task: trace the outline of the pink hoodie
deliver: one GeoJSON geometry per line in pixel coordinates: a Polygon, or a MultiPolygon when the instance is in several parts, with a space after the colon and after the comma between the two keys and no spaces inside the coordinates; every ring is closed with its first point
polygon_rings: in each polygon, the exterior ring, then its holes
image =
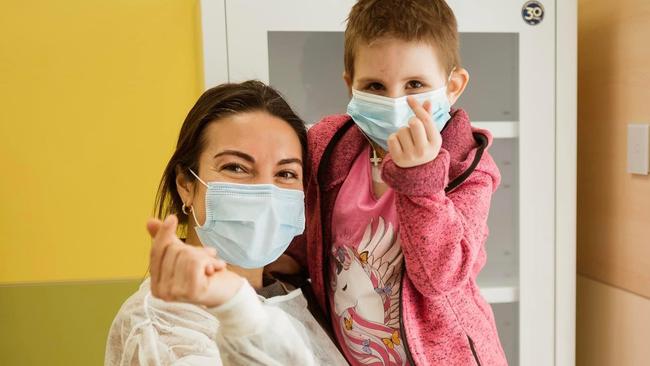
{"type": "MultiPolygon", "coordinates": [[[[476,278],[486,261],[485,242],[488,235],[487,220],[491,198],[500,181],[499,169],[485,149],[491,145],[492,137],[488,131],[472,128],[467,114],[462,110],[452,111],[452,119],[442,132],[443,144],[439,156],[431,162],[414,168],[400,168],[387,156],[382,165],[382,179],[397,192],[396,201],[406,273],[403,277],[400,309],[402,336],[414,365],[508,365],[500,343],[491,307],[483,298],[476,283],[476,278]]],[[[368,142],[348,115],[336,115],[325,118],[308,131],[310,163],[306,168],[307,183],[306,187],[307,229],[305,234],[295,240],[287,253],[308,269],[315,296],[330,325],[327,291],[332,211],[337,194],[355,159],[368,142]]]]}

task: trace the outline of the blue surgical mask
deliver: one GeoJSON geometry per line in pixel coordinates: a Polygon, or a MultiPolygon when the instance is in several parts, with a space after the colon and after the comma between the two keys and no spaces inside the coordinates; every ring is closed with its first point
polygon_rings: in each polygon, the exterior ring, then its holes
{"type": "MultiPolygon", "coordinates": [[[[348,105],[347,112],[362,131],[371,139],[384,149],[388,150],[387,140],[390,135],[396,132],[401,128],[407,126],[409,120],[415,115],[407,103],[407,96],[396,98],[391,98],[353,90],[353,96],[348,105]]],[[[426,93],[410,95],[420,103],[431,101],[431,117],[440,132],[450,119],[450,105],[446,94],[447,90],[446,86],[426,93]]]]}
{"type": "MultiPolygon", "coordinates": [[[[203,225],[194,227],[203,245],[217,249],[218,256],[228,263],[244,268],[261,268],[277,259],[288,247],[294,237],[303,233],[305,226],[304,203],[304,194],[302,190],[283,189],[271,184],[257,184],[253,185],[217,182],[206,183],[190,170],[193,175],[207,187],[205,203],[205,221],[203,225]]],[[[198,224],[193,209],[194,221],[198,224]]]]}

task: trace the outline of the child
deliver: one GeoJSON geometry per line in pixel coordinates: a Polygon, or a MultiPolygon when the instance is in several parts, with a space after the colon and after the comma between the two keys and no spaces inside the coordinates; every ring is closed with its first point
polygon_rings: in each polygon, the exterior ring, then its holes
{"type": "Polygon", "coordinates": [[[311,160],[307,190],[307,233],[293,243],[287,255],[266,270],[289,273],[300,265],[307,266],[315,295],[333,329],[338,343],[351,365],[477,365],[507,365],[490,306],[481,295],[475,279],[487,260],[484,245],[488,234],[487,221],[491,198],[500,181],[498,169],[487,150],[493,140],[489,132],[473,128],[465,111],[450,109],[465,89],[470,76],[459,64],[457,24],[453,12],[443,0],[359,0],[351,10],[345,34],[345,81],[352,95],[347,114],[326,117],[308,132],[311,160]]]}

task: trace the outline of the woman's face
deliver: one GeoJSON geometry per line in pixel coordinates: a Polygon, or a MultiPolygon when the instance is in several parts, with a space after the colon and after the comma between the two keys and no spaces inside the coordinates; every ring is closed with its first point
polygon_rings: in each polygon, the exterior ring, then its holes
{"type": "MultiPolygon", "coordinates": [[[[273,184],[281,188],[303,190],[302,148],[297,134],[286,121],[261,111],[236,114],[211,123],[204,132],[204,149],[199,158],[199,171],[195,173],[205,182],[225,182],[245,184],[273,184]]],[[[205,222],[205,195],[208,188],[195,179],[187,179],[191,176],[189,172],[179,172],[177,180],[178,191],[186,205],[192,207],[200,226],[205,222]]]]}

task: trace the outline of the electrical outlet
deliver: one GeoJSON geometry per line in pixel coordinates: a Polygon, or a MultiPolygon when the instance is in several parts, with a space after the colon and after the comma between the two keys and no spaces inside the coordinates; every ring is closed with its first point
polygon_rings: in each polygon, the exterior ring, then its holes
{"type": "Polygon", "coordinates": [[[650,166],[649,167],[650,153],[649,145],[650,139],[650,125],[646,124],[628,124],[628,173],[642,175],[648,175],[650,166]]]}

